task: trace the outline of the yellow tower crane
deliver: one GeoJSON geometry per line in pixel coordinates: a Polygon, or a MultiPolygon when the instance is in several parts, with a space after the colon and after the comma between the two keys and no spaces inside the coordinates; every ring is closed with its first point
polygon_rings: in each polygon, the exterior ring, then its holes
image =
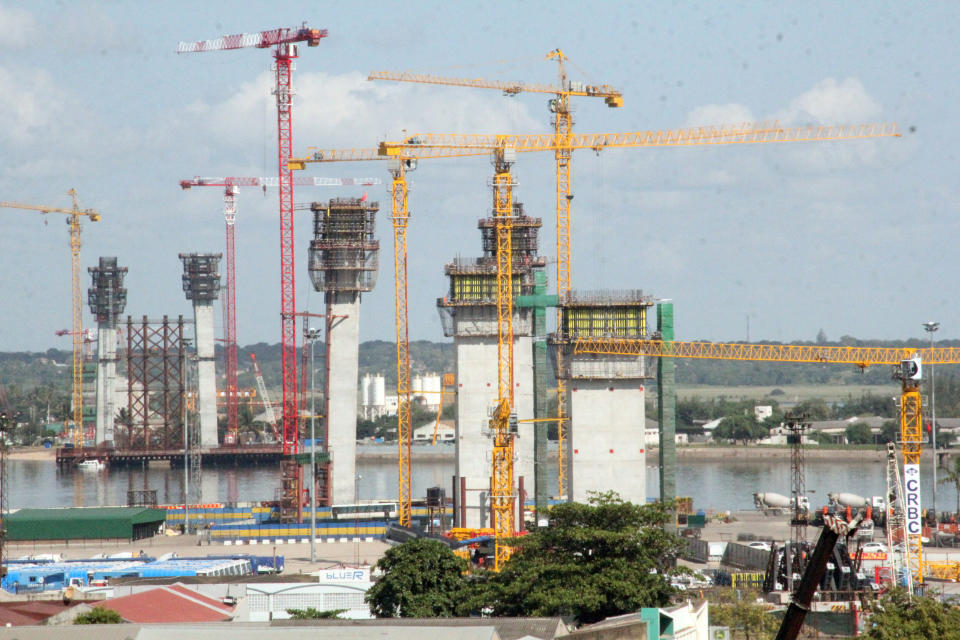
{"type": "MultiPolygon", "coordinates": [[[[380,154],[401,158],[443,157],[473,155],[483,150],[493,151],[495,171],[493,182],[497,245],[498,374],[498,399],[491,422],[494,438],[492,469],[491,498],[496,545],[494,570],[498,570],[509,557],[510,551],[504,541],[514,535],[513,436],[510,423],[517,419],[513,409],[513,316],[511,248],[510,241],[512,222],[512,178],[510,172],[516,153],[524,152],[587,149],[598,151],[608,148],[686,146],[780,142],[801,142],[900,136],[896,124],[873,124],[845,126],[782,127],[775,123],[726,127],[702,127],[678,130],[591,134],[568,134],[561,139],[555,135],[416,134],[401,142],[384,142],[380,144],[380,154]]],[[[558,466],[564,466],[558,456],[558,466]]]]}
{"type": "MultiPolygon", "coordinates": [[[[571,290],[572,271],[571,258],[571,205],[573,197],[571,182],[572,151],[578,147],[573,141],[573,124],[570,101],[572,97],[588,97],[603,98],[608,107],[621,107],[623,103],[622,93],[609,85],[570,81],[564,63],[570,59],[558,48],[547,54],[546,59],[557,61],[558,85],[465,78],[456,78],[409,72],[372,71],[367,79],[498,90],[512,97],[524,92],[555,95],[549,103],[555,140],[554,152],[556,175],[556,264],[557,292],[562,303],[571,290]]],[[[568,439],[567,434],[567,402],[566,381],[557,379],[558,484],[558,495],[567,496],[568,439]]],[[[562,309],[557,307],[557,326],[560,326],[562,309]]]]}
{"type": "Polygon", "coordinates": [[[922,584],[925,569],[921,540],[922,530],[920,504],[919,469],[923,440],[922,407],[920,390],[921,364],[960,364],[960,348],[952,347],[920,348],[922,349],[859,346],[779,345],[669,341],[636,339],[581,338],[574,340],[574,354],[593,354],[654,357],[827,364],[850,364],[862,368],[874,365],[893,365],[901,387],[899,414],[901,451],[906,479],[907,505],[899,506],[905,510],[907,547],[907,565],[915,578],[922,584]]]}
{"type": "MultiPolygon", "coordinates": [[[[570,218],[572,198],[571,171],[572,152],[574,148],[570,143],[573,126],[570,99],[574,97],[602,98],[608,107],[617,108],[623,105],[622,92],[604,83],[598,85],[568,80],[565,67],[566,55],[559,48],[547,53],[546,60],[556,60],[558,67],[558,85],[476,79],[455,78],[405,72],[374,71],[369,74],[368,79],[500,90],[506,96],[515,96],[522,92],[554,95],[549,104],[556,143],[554,151],[556,170],[556,269],[557,291],[562,301],[571,289],[571,231],[570,218]]],[[[558,495],[567,495],[567,404],[566,381],[558,379],[556,390],[558,403],[556,416],[558,440],[558,495]]],[[[557,326],[559,326],[562,310],[557,308],[557,326]]]]}
{"type": "Polygon", "coordinates": [[[71,188],[68,192],[72,199],[72,209],[25,204],[13,202],[0,202],[0,207],[24,209],[48,213],[62,213],[68,216],[66,221],[69,226],[70,244],[72,259],[72,336],[73,340],[72,365],[72,399],[74,430],[74,445],[78,448],[82,447],[84,442],[82,412],[82,342],[83,338],[82,319],[82,301],[80,280],[81,216],[86,216],[92,222],[100,221],[100,214],[92,209],[79,209],[76,191],[71,188]]]}
{"type": "MultiPolygon", "coordinates": [[[[394,225],[398,370],[399,503],[401,525],[409,525],[410,503],[409,443],[410,439],[409,410],[402,407],[409,402],[409,341],[407,327],[406,284],[406,231],[409,218],[405,172],[420,159],[472,156],[493,152],[495,169],[493,183],[497,246],[498,398],[491,422],[494,438],[491,500],[496,541],[495,568],[500,568],[511,552],[504,542],[515,533],[513,473],[513,436],[510,423],[517,418],[513,411],[513,317],[511,236],[513,181],[510,168],[519,152],[556,151],[558,144],[556,135],[415,134],[400,142],[382,142],[378,149],[318,150],[308,157],[290,159],[290,169],[304,169],[307,163],[389,159],[392,182],[392,212],[394,225]]],[[[571,150],[631,147],[660,147],[818,141],[899,136],[896,124],[878,124],[839,126],[782,127],[775,123],[724,127],[703,127],[672,130],[570,135],[565,143],[571,150]]]]}

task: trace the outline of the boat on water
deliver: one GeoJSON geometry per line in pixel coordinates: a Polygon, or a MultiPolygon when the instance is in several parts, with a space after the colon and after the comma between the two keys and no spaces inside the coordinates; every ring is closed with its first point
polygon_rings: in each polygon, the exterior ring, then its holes
{"type": "Polygon", "coordinates": [[[88,471],[97,471],[105,469],[106,467],[105,463],[97,459],[87,459],[80,462],[76,465],[78,469],[88,471]]]}

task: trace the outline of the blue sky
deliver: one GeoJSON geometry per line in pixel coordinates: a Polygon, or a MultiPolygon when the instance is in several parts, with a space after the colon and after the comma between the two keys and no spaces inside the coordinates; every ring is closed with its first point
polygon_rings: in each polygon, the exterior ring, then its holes
{"type": "MultiPolygon", "coordinates": [[[[624,108],[608,110],[600,100],[575,102],[576,132],[618,132],[777,119],[787,125],[897,121],[905,135],[899,139],[807,144],[576,152],[573,164],[573,286],[578,289],[635,289],[675,301],[678,339],[732,340],[751,339],[812,339],[821,327],[832,340],[846,334],[878,340],[922,336],[921,322],[939,319],[943,338],[956,338],[960,303],[951,293],[957,234],[958,48],[959,6],[946,2],[779,3],[381,2],[0,2],[0,199],[68,207],[71,186],[104,220],[84,227],[83,272],[102,255],[115,255],[129,268],[127,313],[136,316],[191,314],[180,285],[179,251],[223,251],[222,195],[215,187],[181,192],[177,181],[195,175],[276,176],[276,122],[270,52],[256,49],[176,55],[176,43],[306,23],[331,33],[317,48],[302,47],[295,74],[294,149],[368,147],[408,132],[523,133],[550,131],[547,97],[536,93],[508,99],[493,91],[365,81],[370,70],[407,70],[455,76],[554,82],[556,69],[544,54],[560,46],[570,58],[571,79],[611,84],[624,92],[624,108]]],[[[425,162],[410,177],[410,337],[443,340],[434,300],[445,293],[444,262],[480,254],[476,220],[490,212],[490,161],[482,158],[425,162]]],[[[0,351],[70,347],[53,333],[70,325],[70,262],[63,218],[2,208],[3,265],[0,351]]],[[[251,189],[239,193],[237,231],[239,336],[241,344],[280,341],[278,196],[251,189]]],[[[361,339],[393,339],[393,260],[386,186],[365,189],[380,204],[381,273],[376,290],[364,297],[361,339]]],[[[514,168],[527,213],[543,218],[542,254],[554,255],[553,161],[549,154],[528,154],[514,168]]],[[[297,308],[322,312],[322,296],[311,291],[306,269],[310,215],[297,216],[297,308]]],[[[307,175],[388,180],[382,162],[312,165],[307,175]]],[[[362,188],[296,190],[296,202],[362,194],[362,188]]]]}

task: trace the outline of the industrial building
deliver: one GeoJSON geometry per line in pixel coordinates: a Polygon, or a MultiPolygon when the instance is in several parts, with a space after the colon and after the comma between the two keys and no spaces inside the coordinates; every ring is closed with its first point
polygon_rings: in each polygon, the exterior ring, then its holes
{"type": "Polygon", "coordinates": [[[114,539],[119,540],[136,540],[153,536],[164,527],[166,514],[164,509],[144,507],[91,507],[87,508],[41,509],[21,509],[11,513],[3,519],[7,539],[11,541],[96,540],[114,539]]]}
{"type": "Polygon", "coordinates": [[[314,214],[314,233],[309,252],[310,276],[315,290],[325,294],[327,363],[324,418],[324,444],[331,461],[328,473],[330,488],[325,492],[335,504],[356,503],[356,442],[359,323],[361,294],[372,290],[376,283],[379,262],[379,244],[375,237],[375,216],[379,208],[378,203],[357,198],[337,198],[325,203],[314,203],[311,208],[314,214]]]}
{"type": "MultiPolygon", "coordinates": [[[[489,425],[490,411],[498,397],[498,328],[497,305],[496,224],[492,217],[479,220],[483,255],[476,259],[457,259],[446,265],[445,272],[449,279],[449,291],[437,303],[445,336],[454,338],[455,370],[457,383],[454,497],[454,509],[457,525],[463,527],[490,527],[490,488],[493,445],[489,425]]],[[[513,295],[533,293],[536,271],[545,267],[546,260],[537,254],[541,220],[524,215],[522,203],[515,203],[512,235],[513,295]]],[[[533,313],[530,308],[515,308],[513,316],[515,409],[518,420],[533,418],[534,410],[533,351],[532,347],[533,313]]],[[[533,479],[533,429],[519,432],[516,447],[515,478],[533,479]]]]}

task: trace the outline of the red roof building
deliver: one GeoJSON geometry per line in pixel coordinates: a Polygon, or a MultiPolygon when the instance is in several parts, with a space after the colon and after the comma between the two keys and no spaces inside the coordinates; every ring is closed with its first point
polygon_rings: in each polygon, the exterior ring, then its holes
{"type": "MultiPolygon", "coordinates": [[[[65,603],[60,600],[36,600],[26,601],[15,600],[0,603],[0,626],[42,625],[48,619],[83,603],[79,600],[65,603]]],[[[85,604],[95,606],[100,603],[92,601],[85,604]]]]}
{"type": "Polygon", "coordinates": [[[208,597],[177,583],[126,596],[108,599],[97,605],[117,612],[127,621],[134,623],[219,622],[232,620],[234,609],[213,598],[208,597]]]}

